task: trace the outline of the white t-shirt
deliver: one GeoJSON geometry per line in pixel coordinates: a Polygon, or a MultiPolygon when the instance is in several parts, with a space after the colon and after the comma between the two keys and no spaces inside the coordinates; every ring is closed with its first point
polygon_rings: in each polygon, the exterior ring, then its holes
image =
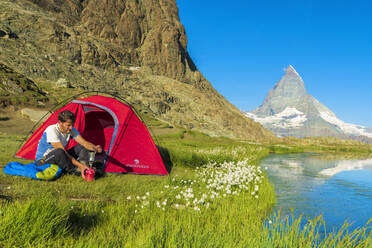
{"type": "Polygon", "coordinates": [[[65,147],[70,139],[71,138],[75,139],[76,137],[80,135],[80,133],[74,128],[68,133],[64,134],[60,131],[58,123],[57,124],[51,125],[46,128],[44,132],[42,137],[39,142],[36,154],[36,161],[40,160],[45,156],[51,151],[55,148],[50,144],[56,142],[61,142],[64,148],[65,147]]]}

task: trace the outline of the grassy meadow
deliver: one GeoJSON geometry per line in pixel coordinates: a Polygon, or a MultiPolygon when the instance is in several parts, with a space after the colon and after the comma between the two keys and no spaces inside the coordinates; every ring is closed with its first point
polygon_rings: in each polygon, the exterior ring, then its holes
{"type": "MultiPolygon", "coordinates": [[[[167,165],[171,170],[169,176],[135,175],[108,174],[93,182],[85,182],[81,177],[65,175],[53,182],[36,181],[28,178],[9,176],[0,171],[0,247],[372,247],[371,224],[349,233],[347,222],[337,233],[318,233],[324,222],[320,217],[309,221],[303,229],[299,227],[300,219],[290,221],[288,217],[278,215],[273,217],[273,208],[275,204],[275,195],[273,186],[268,180],[264,169],[258,167],[258,161],[270,153],[303,152],[303,151],[326,152],[332,154],[341,153],[348,156],[363,157],[369,156],[371,147],[366,145],[344,144],[344,151],[332,144],[320,146],[313,141],[308,144],[300,144],[298,140],[285,141],[274,144],[257,144],[212,137],[199,133],[151,123],[154,129],[162,129],[169,130],[157,137],[162,152],[167,165]]],[[[0,133],[0,169],[13,160],[13,155],[24,136],[0,133]]]]}

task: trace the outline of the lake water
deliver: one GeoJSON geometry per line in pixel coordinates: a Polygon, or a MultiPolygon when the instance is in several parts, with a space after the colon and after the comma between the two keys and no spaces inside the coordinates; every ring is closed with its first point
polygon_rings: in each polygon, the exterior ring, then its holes
{"type": "Polygon", "coordinates": [[[267,169],[269,180],[274,184],[277,200],[276,210],[281,209],[281,213],[285,215],[293,213],[298,217],[301,213],[309,219],[322,214],[328,229],[340,228],[346,219],[349,223],[353,223],[352,228],[363,226],[372,216],[372,159],[362,160],[331,160],[322,158],[322,156],[309,153],[301,154],[271,155],[262,160],[260,166],[267,169]]]}

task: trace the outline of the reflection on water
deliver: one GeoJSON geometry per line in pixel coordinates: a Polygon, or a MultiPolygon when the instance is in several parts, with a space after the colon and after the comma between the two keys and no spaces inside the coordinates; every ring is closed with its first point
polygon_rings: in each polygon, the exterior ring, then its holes
{"type": "Polygon", "coordinates": [[[293,209],[296,216],[302,213],[306,216],[311,218],[316,216],[322,214],[326,222],[329,227],[336,227],[342,225],[346,219],[353,223],[353,227],[364,225],[372,216],[372,159],[364,160],[326,160],[315,154],[308,153],[304,154],[276,155],[270,155],[261,162],[261,167],[267,167],[267,171],[270,181],[274,183],[278,203],[276,209],[281,209],[282,213],[289,214],[293,209]]]}
{"type": "Polygon", "coordinates": [[[368,159],[366,160],[359,160],[347,161],[343,160],[341,161],[337,161],[336,167],[332,168],[325,169],[321,171],[319,173],[327,176],[333,176],[343,171],[361,170],[366,169],[372,169],[372,159],[368,159]]]}

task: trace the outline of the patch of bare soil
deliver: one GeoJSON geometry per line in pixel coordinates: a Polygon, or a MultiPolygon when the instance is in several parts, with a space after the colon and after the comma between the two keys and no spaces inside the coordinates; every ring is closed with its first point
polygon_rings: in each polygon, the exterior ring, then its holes
{"type": "Polygon", "coordinates": [[[1,109],[0,112],[0,132],[8,134],[17,135],[27,135],[35,124],[34,122],[33,122],[28,118],[21,115],[19,111],[15,111],[14,109],[1,109]]]}

